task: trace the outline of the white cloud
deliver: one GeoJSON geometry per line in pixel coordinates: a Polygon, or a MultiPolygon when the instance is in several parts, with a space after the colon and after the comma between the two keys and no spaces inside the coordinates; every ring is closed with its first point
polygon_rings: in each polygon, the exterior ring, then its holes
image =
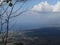
{"type": "Polygon", "coordinates": [[[0,5],[3,1],[5,0],[0,0],[0,5]]]}
{"type": "Polygon", "coordinates": [[[53,11],[60,11],[60,2],[58,2],[54,5],[53,6],[53,11]]]}
{"type": "Polygon", "coordinates": [[[41,2],[38,4],[34,6],[33,6],[32,10],[37,11],[48,12],[59,12],[60,10],[60,2],[55,3],[57,4],[52,5],[48,4],[48,2],[46,0],[45,2],[41,2]]]}

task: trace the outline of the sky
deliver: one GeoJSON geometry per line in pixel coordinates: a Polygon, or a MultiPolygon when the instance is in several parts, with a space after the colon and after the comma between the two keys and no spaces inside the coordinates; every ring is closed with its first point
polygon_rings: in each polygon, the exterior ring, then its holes
{"type": "MultiPolygon", "coordinates": [[[[14,28],[16,27],[18,29],[30,29],[35,28],[48,27],[55,27],[53,26],[58,27],[60,27],[60,0],[30,0],[25,4],[24,8],[27,8],[25,7],[29,8],[29,10],[21,15],[17,17],[12,20],[10,21],[12,21],[11,24],[15,25],[14,28]],[[14,21],[13,22],[13,20],[14,20],[14,21]]],[[[17,9],[19,5],[17,3],[16,8],[17,9]]],[[[14,10],[15,10],[15,9],[14,8],[14,10]]],[[[23,10],[23,9],[22,8],[22,10],[23,10]]]]}
{"type": "Polygon", "coordinates": [[[20,16],[17,18],[16,18],[15,22],[17,23],[15,24],[19,26],[15,26],[19,29],[19,28],[23,29],[27,29],[36,28],[49,27],[60,27],[60,0],[34,0],[27,2],[28,4],[24,6],[28,6],[26,7],[30,8],[29,11],[28,11],[24,13],[20,16]]]}
{"type": "Polygon", "coordinates": [[[17,26],[17,28],[19,27],[19,28],[21,28],[21,29],[41,28],[41,27],[59,27],[60,26],[60,0],[33,0],[28,2],[28,4],[24,6],[26,6],[30,8],[29,11],[26,12],[22,14],[21,16],[18,17],[18,18],[17,17],[15,22],[16,22],[16,25],[19,25],[19,26],[17,26]],[[31,7],[31,8],[30,7],[31,7]],[[16,21],[17,21],[17,22],[16,21]]]}

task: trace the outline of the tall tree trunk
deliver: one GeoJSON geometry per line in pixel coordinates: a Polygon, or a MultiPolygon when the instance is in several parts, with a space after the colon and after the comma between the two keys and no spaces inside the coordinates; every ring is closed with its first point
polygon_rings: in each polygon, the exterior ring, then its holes
{"type": "Polygon", "coordinates": [[[6,30],[7,28],[6,32],[6,36],[5,45],[7,45],[8,36],[9,26],[9,19],[5,20],[7,21],[7,26],[6,30]]]}

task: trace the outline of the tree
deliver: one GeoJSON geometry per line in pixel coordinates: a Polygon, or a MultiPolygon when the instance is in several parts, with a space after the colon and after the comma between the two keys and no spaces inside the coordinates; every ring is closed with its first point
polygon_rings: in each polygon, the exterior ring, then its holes
{"type": "Polygon", "coordinates": [[[3,26],[5,25],[6,27],[5,33],[4,30],[2,34],[1,32],[2,36],[3,34],[2,38],[2,42],[6,45],[7,45],[8,37],[9,28],[10,24],[9,26],[10,20],[10,19],[14,18],[18,16],[27,11],[28,10],[19,11],[23,8],[24,4],[28,1],[26,0],[2,0],[4,1],[0,3],[0,7],[2,10],[2,11],[0,15],[1,23],[0,21],[1,25],[1,31],[3,27],[4,28],[3,26]],[[21,5],[17,8],[19,9],[14,10],[15,7],[18,2],[19,2],[19,5],[21,5]],[[5,34],[6,35],[4,35],[4,34],[5,34]]]}
{"type": "Polygon", "coordinates": [[[17,43],[18,42],[14,43],[14,45],[25,45],[21,42],[17,43]]]}

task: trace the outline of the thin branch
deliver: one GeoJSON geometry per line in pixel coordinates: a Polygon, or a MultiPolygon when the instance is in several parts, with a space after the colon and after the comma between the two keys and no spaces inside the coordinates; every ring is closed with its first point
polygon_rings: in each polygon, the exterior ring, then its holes
{"type": "Polygon", "coordinates": [[[17,0],[12,7],[12,8],[8,17],[8,19],[11,15],[13,11],[14,7],[17,2],[17,0]]]}
{"type": "Polygon", "coordinates": [[[3,10],[5,11],[1,14],[4,15],[7,10],[9,6],[8,5],[6,9],[3,10]]]}
{"type": "Polygon", "coordinates": [[[14,16],[9,17],[12,18],[19,16],[25,12],[29,11],[27,10],[25,10],[23,11],[18,14],[14,16]]]}
{"type": "Polygon", "coordinates": [[[25,2],[21,5],[20,6],[20,7],[11,14],[13,14],[18,12],[23,6],[26,2],[25,2]]]}
{"type": "Polygon", "coordinates": [[[14,24],[11,25],[10,30],[13,28],[16,23],[15,21],[14,24]]]}
{"type": "MultiPolygon", "coordinates": [[[[6,11],[2,5],[2,9],[6,12],[7,17],[8,15],[7,10],[8,6],[6,9],[6,11]]],[[[3,14],[2,13],[2,15],[3,15],[3,14]]]]}
{"type": "Polygon", "coordinates": [[[3,22],[2,25],[3,25],[7,22],[3,22]]]}

